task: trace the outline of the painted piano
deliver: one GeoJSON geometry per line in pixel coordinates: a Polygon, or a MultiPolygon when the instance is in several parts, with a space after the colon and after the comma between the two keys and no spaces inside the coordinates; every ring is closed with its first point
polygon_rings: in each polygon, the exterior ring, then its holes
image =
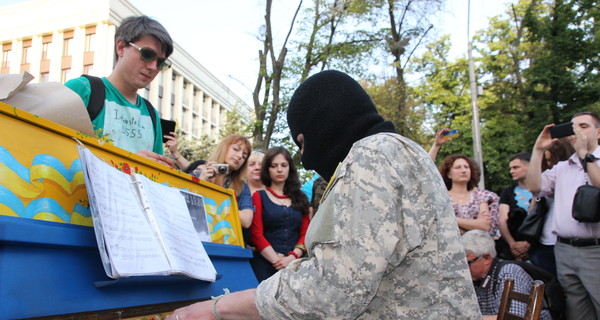
{"type": "Polygon", "coordinates": [[[151,161],[116,147],[102,140],[79,132],[0,102],[0,319],[40,318],[65,319],[162,318],[175,308],[222,294],[226,288],[232,292],[254,287],[258,284],[249,263],[253,253],[244,247],[234,192],[196,179],[180,171],[151,161]],[[203,244],[217,272],[217,281],[209,282],[178,276],[135,277],[116,279],[108,278],[103,269],[94,233],[88,199],[76,143],[82,143],[97,156],[121,171],[140,173],[156,182],[198,193],[204,197],[212,242],[203,244]]]}

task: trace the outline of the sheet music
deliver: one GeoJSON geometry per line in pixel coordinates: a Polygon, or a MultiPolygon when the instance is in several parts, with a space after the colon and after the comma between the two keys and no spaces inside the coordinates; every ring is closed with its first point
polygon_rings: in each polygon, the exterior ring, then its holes
{"type": "Polygon", "coordinates": [[[195,229],[200,238],[200,240],[206,242],[210,242],[210,235],[208,223],[203,197],[200,195],[184,190],[179,190],[185,201],[191,218],[195,229]]]}
{"type": "Polygon", "coordinates": [[[112,277],[164,273],[170,271],[170,266],[158,241],[151,231],[152,230],[140,205],[137,195],[132,186],[132,181],[130,176],[113,168],[92,154],[88,148],[80,148],[82,166],[86,168],[86,187],[91,189],[93,196],[90,207],[94,216],[94,221],[99,220],[101,225],[97,232],[102,232],[108,255],[116,273],[112,271],[112,277]]]}
{"type": "Polygon", "coordinates": [[[169,259],[173,268],[175,271],[187,273],[196,278],[212,281],[216,280],[216,272],[200,240],[200,238],[194,227],[186,202],[178,189],[156,183],[141,175],[135,174],[135,178],[141,181],[154,215],[164,242],[168,251],[169,259]]]}

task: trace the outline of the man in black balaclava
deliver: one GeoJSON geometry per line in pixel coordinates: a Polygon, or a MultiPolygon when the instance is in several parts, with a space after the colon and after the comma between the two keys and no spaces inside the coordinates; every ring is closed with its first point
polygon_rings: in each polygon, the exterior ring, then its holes
{"type": "Polygon", "coordinates": [[[300,148],[304,167],[315,170],[326,179],[332,178],[306,233],[305,244],[308,251],[305,257],[294,261],[271,277],[261,282],[257,288],[225,295],[214,302],[202,302],[174,312],[179,320],[207,318],[292,319],[482,319],[477,301],[448,193],[436,167],[425,150],[410,140],[395,133],[393,125],[379,116],[370,98],[358,83],[346,74],[336,71],[323,71],[309,78],[298,87],[289,104],[288,123],[293,138],[300,148]]]}
{"type": "Polygon", "coordinates": [[[342,72],[330,70],[324,71],[309,78],[296,90],[289,104],[287,118],[291,136],[299,147],[298,134],[303,133],[305,146],[302,155],[302,161],[304,168],[314,170],[328,181],[339,163],[343,161],[351,148],[353,143],[365,137],[382,132],[396,132],[393,124],[383,119],[377,112],[375,105],[359,83],[342,72]]]}

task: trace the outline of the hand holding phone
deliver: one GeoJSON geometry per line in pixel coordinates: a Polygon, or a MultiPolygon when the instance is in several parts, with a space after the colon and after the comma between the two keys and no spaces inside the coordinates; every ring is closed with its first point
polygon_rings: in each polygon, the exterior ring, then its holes
{"type": "Polygon", "coordinates": [[[444,133],[443,134],[447,139],[451,139],[455,138],[459,136],[459,131],[456,129],[452,130],[451,130],[444,133]]]}
{"type": "Polygon", "coordinates": [[[550,128],[551,139],[552,138],[559,138],[574,135],[573,127],[573,123],[571,122],[567,122],[569,123],[564,123],[556,125],[550,128]]]}
{"type": "MultiPolygon", "coordinates": [[[[163,135],[171,135],[170,133],[175,131],[176,122],[175,121],[163,119],[161,117],[160,121],[163,135]]],[[[168,141],[164,136],[163,139],[163,143],[164,143],[168,141]]]]}

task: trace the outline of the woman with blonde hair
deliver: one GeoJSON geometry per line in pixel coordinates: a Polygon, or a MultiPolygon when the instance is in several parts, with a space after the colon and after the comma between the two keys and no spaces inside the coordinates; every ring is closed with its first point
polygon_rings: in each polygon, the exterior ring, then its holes
{"type": "Polygon", "coordinates": [[[239,214],[243,229],[248,229],[252,223],[253,213],[253,207],[249,188],[245,181],[247,166],[247,160],[252,150],[251,144],[247,138],[241,135],[235,134],[226,137],[221,141],[210,155],[206,164],[198,166],[194,173],[201,179],[213,183],[222,187],[234,190],[237,198],[239,214]],[[223,169],[223,165],[227,165],[227,169],[223,169]]]}
{"type": "Polygon", "coordinates": [[[253,194],[259,190],[264,190],[265,187],[261,181],[260,174],[262,162],[265,155],[265,151],[258,149],[257,150],[253,150],[247,161],[248,163],[248,167],[247,171],[246,180],[250,190],[250,193],[253,194]]]}

